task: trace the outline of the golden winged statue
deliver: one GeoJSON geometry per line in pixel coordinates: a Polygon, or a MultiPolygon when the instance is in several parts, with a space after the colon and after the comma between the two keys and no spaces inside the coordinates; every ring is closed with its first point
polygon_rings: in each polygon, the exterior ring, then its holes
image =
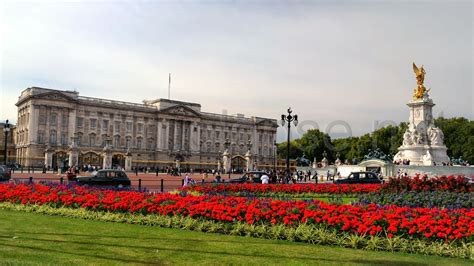
{"type": "Polygon", "coordinates": [[[413,63],[413,68],[415,75],[416,73],[417,84],[418,86],[414,89],[414,93],[413,98],[417,100],[420,99],[422,99],[425,93],[429,91],[429,90],[426,89],[423,84],[426,73],[422,65],[420,68],[417,67],[415,63],[413,63]]]}

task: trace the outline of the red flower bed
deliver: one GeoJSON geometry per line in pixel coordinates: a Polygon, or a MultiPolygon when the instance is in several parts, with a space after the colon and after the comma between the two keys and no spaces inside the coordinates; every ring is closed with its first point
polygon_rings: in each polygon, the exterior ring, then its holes
{"type": "Polygon", "coordinates": [[[452,176],[448,177],[444,176],[432,178],[418,175],[414,177],[405,177],[389,178],[389,181],[382,185],[374,184],[345,184],[341,185],[329,184],[263,184],[246,183],[240,184],[219,183],[189,186],[182,189],[186,191],[194,191],[206,194],[218,194],[222,193],[239,194],[289,194],[301,194],[305,193],[316,194],[359,194],[375,192],[382,192],[395,193],[405,191],[433,191],[468,192],[474,191],[466,178],[460,176],[456,177],[452,176]]]}
{"type": "Polygon", "coordinates": [[[152,194],[135,192],[102,190],[79,187],[68,188],[64,186],[24,185],[0,184],[0,202],[4,201],[13,203],[63,206],[101,210],[136,213],[152,213],[171,216],[179,215],[224,222],[242,221],[251,224],[259,223],[292,225],[301,223],[318,224],[330,226],[339,230],[361,235],[365,235],[410,236],[425,239],[450,241],[456,239],[472,241],[474,230],[474,213],[472,209],[462,209],[454,210],[431,208],[415,208],[391,206],[379,207],[373,204],[363,206],[349,205],[335,205],[317,201],[285,201],[266,199],[249,199],[241,197],[206,196],[182,196],[174,194],[152,194]]]}
{"type": "Polygon", "coordinates": [[[190,186],[183,188],[183,190],[200,192],[207,194],[214,194],[226,192],[229,193],[246,193],[265,194],[274,193],[297,194],[307,193],[320,194],[358,194],[363,193],[376,192],[380,190],[381,185],[375,184],[345,184],[341,185],[329,184],[256,184],[249,183],[239,184],[228,184],[216,183],[214,184],[209,184],[190,186]]]}
{"type": "Polygon", "coordinates": [[[472,186],[465,177],[461,176],[442,176],[433,178],[429,178],[428,176],[424,175],[420,177],[420,175],[417,175],[413,177],[403,177],[389,178],[389,181],[383,185],[382,192],[390,192],[413,191],[421,192],[424,191],[442,191],[459,192],[470,192],[474,191],[472,186]]]}

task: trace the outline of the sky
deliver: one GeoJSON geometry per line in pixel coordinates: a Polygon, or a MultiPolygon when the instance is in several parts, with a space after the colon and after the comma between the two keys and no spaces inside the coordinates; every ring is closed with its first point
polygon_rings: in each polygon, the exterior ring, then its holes
{"type": "MultiPolygon", "coordinates": [[[[474,118],[473,61],[473,1],[216,1],[0,1],[0,120],[16,121],[16,102],[21,91],[32,86],[79,91],[80,95],[140,103],[146,99],[168,98],[168,74],[171,73],[171,99],[201,103],[203,111],[209,112],[273,118],[278,119],[290,106],[301,121],[291,135],[298,138],[306,129],[317,128],[335,137],[359,136],[385,125],[409,120],[407,103],[411,98],[416,81],[411,64],[424,65],[426,72],[425,85],[436,105],[433,110],[435,116],[474,118]]],[[[278,127],[278,141],[285,140],[286,128],[278,127]]]]}

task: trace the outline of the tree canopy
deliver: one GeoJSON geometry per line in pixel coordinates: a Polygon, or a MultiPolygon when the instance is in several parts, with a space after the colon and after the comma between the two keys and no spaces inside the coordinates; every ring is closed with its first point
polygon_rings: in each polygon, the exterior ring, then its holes
{"type": "MultiPolygon", "coordinates": [[[[395,155],[402,143],[403,139],[403,135],[408,126],[404,121],[397,126],[390,125],[376,130],[358,137],[341,138],[332,140],[328,134],[322,132],[317,129],[308,130],[301,138],[290,141],[290,158],[294,159],[305,154],[308,159],[312,160],[316,157],[319,162],[323,157],[323,152],[326,151],[328,160],[333,161],[336,159],[336,154],[340,153],[340,159],[352,161],[354,159],[361,161],[369,150],[379,149],[386,154],[395,155]]],[[[471,163],[474,163],[474,122],[465,118],[438,118],[434,120],[435,125],[441,129],[445,136],[444,143],[448,148],[448,156],[451,158],[457,158],[461,157],[471,163]]],[[[281,158],[286,158],[287,150],[287,142],[278,143],[278,156],[281,158]]]]}

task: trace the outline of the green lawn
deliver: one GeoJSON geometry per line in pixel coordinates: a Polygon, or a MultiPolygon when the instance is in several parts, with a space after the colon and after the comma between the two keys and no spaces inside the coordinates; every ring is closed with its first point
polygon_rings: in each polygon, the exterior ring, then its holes
{"type": "Polygon", "coordinates": [[[240,237],[127,224],[92,221],[63,217],[37,214],[0,209],[0,264],[62,264],[100,264],[104,265],[117,264],[250,264],[263,265],[271,264],[342,265],[360,265],[365,264],[396,265],[472,265],[472,261],[466,260],[396,253],[366,251],[316,245],[240,237]]]}

